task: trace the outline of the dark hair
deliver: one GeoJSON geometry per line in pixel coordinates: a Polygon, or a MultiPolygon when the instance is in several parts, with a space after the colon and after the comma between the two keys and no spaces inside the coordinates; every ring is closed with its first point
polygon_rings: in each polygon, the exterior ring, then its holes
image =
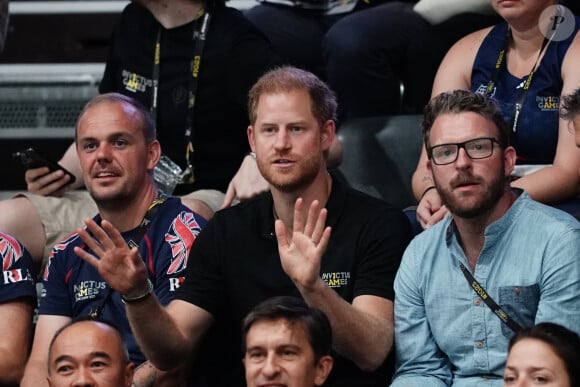
{"type": "Polygon", "coordinates": [[[435,120],[442,114],[457,114],[467,112],[471,112],[476,113],[494,122],[498,132],[498,140],[501,146],[505,147],[509,146],[509,129],[504,121],[502,113],[496,102],[491,98],[483,94],[473,92],[466,90],[453,90],[455,91],[445,92],[440,94],[431,99],[425,109],[422,122],[423,139],[426,149],[430,148],[429,138],[430,132],[435,120]]]}
{"type": "Polygon", "coordinates": [[[242,322],[242,351],[246,353],[246,336],[252,325],[259,321],[270,321],[280,319],[286,320],[290,323],[302,323],[305,327],[309,343],[313,350],[316,361],[323,356],[330,354],[332,346],[332,332],[329,320],[323,312],[316,308],[310,307],[300,298],[287,296],[269,298],[252,309],[242,322]]]}
{"type": "Polygon", "coordinates": [[[146,142],[149,143],[156,139],[156,125],[149,108],[137,100],[128,96],[118,93],[106,93],[104,94],[98,95],[92,99],[87,103],[79,114],[79,117],[75,129],[75,141],[77,140],[78,124],[85,113],[91,108],[102,103],[115,103],[122,104],[124,103],[129,105],[136,109],[141,121],[141,128],[145,136],[146,142]]]}
{"type": "Polygon", "coordinates": [[[123,360],[127,363],[131,362],[129,356],[123,337],[120,332],[118,328],[111,322],[107,320],[100,317],[95,317],[84,315],[73,319],[57,330],[54,335],[50,342],[48,350],[48,359],[47,364],[48,368],[48,372],[50,375],[50,367],[52,352],[53,347],[56,340],[62,333],[64,331],[70,327],[83,322],[90,321],[106,325],[111,328],[117,337],[122,346],[124,356],[123,360]]]}
{"type": "Polygon", "coordinates": [[[568,95],[562,97],[560,108],[560,115],[563,119],[568,120],[574,120],[575,116],[580,115],[580,87],[572,93],[568,95]]]}
{"type": "Polygon", "coordinates": [[[509,344],[509,351],[518,342],[523,339],[534,339],[539,340],[550,346],[554,352],[563,362],[570,380],[571,387],[580,387],[580,336],[576,333],[560,325],[553,323],[545,322],[522,330],[512,337],[509,344]]]}
{"type": "Polygon", "coordinates": [[[264,94],[268,94],[280,92],[285,92],[297,90],[306,90],[310,96],[311,102],[311,111],[321,127],[327,120],[336,120],[336,114],[337,104],[335,95],[327,85],[312,73],[290,66],[284,66],[266,72],[254,85],[249,92],[248,99],[248,108],[250,124],[254,125],[256,121],[257,109],[259,98],[264,94]]]}

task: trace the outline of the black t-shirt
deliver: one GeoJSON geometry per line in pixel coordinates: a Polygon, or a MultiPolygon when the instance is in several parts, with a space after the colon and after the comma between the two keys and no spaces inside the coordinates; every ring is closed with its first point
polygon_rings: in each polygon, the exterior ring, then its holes
{"type": "MultiPolygon", "coordinates": [[[[271,193],[265,193],[256,198],[215,214],[200,234],[191,251],[184,284],[176,291],[176,297],[196,305],[211,313],[215,319],[214,327],[199,353],[200,363],[196,372],[200,385],[220,387],[244,385],[241,346],[241,321],[256,304],[272,296],[285,295],[301,295],[281,266],[274,229],[273,204],[271,193]],[[210,375],[206,380],[203,374],[210,375]]],[[[379,200],[344,186],[335,179],[327,205],[328,213],[327,224],[333,228],[328,247],[321,261],[321,277],[349,304],[358,295],[373,295],[394,300],[393,282],[403,253],[411,237],[410,226],[405,214],[379,200]]],[[[386,386],[391,375],[386,364],[373,373],[364,373],[350,361],[335,354],[335,366],[325,386],[386,386]]]]}
{"type": "MultiPolygon", "coordinates": [[[[213,188],[224,191],[239,166],[244,155],[249,149],[246,133],[248,123],[247,94],[250,88],[263,73],[278,64],[279,60],[266,38],[249,23],[239,11],[218,4],[213,11],[202,55],[193,126],[193,164],[197,181],[187,189],[213,188]]],[[[154,50],[158,32],[161,30],[160,44],[161,48],[157,122],[158,136],[164,153],[181,166],[185,168],[187,97],[191,76],[190,69],[194,46],[193,34],[195,21],[172,29],[164,29],[148,10],[139,5],[133,3],[124,8],[119,25],[114,29],[109,56],[100,89],[101,93],[116,91],[136,98],[147,106],[151,106],[154,50]]]]}

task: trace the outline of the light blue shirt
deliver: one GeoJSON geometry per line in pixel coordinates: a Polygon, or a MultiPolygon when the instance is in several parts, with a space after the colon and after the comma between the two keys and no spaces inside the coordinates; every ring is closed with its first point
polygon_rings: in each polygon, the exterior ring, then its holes
{"type": "MultiPolygon", "coordinates": [[[[459,267],[460,261],[469,269],[468,261],[460,245],[452,218],[447,217],[436,225],[418,235],[406,250],[395,280],[395,336],[397,367],[392,386],[434,387],[439,386],[471,387],[478,386],[502,386],[508,343],[513,333],[491,310],[470,286],[459,267]]],[[[484,245],[477,261],[474,277],[495,301],[515,320],[523,327],[546,321],[558,323],[580,333],[580,223],[568,214],[532,200],[527,193],[523,191],[504,216],[486,228],[484,245]]]]}

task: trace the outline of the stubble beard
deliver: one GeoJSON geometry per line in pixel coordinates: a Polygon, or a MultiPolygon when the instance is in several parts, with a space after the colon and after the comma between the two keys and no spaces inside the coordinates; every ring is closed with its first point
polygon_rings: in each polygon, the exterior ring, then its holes
{"type": "MultiPolygon", "coordinates": [[[[470,194],[464,198],[463,195],[458,196],[448,189],[438,186],[438,190],[440,194],[442,202],[449,210],[453,214],[459,217],[467,219],[471,219],[485,214],[491,212],[498,203],[504,193],[506,178],[503,174],[497,174],[489,183],[485,184],[485,189],[483,194],[477,194],[479,198],[474,198],[474,194],[470,194]],[[466,200],[475,201],[472,205],[466,205],[466,200]]],[[[472,174],[462,174],[459,179],[463,178],[467,180],[475,180],[472,174]]],[[[438,183],[435,178],[436,185],[438,183]]],[[[503,165],[501,170],[503,171],[503,165]]]]}
{"type": "Polygon", "coordinates": [[[310,185],[315,179],[320,169],[320,163],[318,158],[312,157],[304,159],[300,159],[294,166],[291,171],[275,171],[270,163],[257,159],[257,165],[260,172],[265,179],[271,186],[280,191],[289,193],[301,190],[310,185]]]}

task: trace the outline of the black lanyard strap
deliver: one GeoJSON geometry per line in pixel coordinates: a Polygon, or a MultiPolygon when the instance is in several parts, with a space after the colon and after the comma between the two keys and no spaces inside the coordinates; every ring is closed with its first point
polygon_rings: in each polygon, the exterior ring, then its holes
{"type": "Polygon", "coordinates": [[[466,267],[460,262],[459,264],[460,268],[466,279],[472,288],[480,297],[485,303],[503,323],[507,325],[511,330],[517,333],[519,331],[523,328],[505,312],[491,297],[479,283],[472,275],[466,267]]]}
{"type": "MultiPolygon", "coordinates": [[[[210,12],[206,10],[202,10],[196,19],[194,25],[192,38],[193,44],[193,55],[190,64],[190,69],[191,77],[189,82],[187,116],[186,114],[185,130],[186,154],[185,152],[187,166],[181,176],[181,183],[194,183],[194,173],[192,161],[193,150],[193,136],[194,132],[193,127],[194,109],[198,87],[199,74],[203,52],[211,18],[210,12]]],[[[157,123],[157,113],[160,71],[161,47],[161,26],[157,34],[156,42],[154,51],[151,111],[153,118],[157,123]]]]}
{"type": "MultiPolygon", "coordinates": [[[[549,36],[544,37],[538,56],[531,71],[524,82],[519,96],[515,103],[512,118],[511,127],[513,133],[516,133],[518,123],[521,111],[532,81],[543,56],[548,45],[552,40],[556,32],[557,26],[549,36]]],[[[505,67],[507,51],[512,37],[510,28],[508,26],[508,29],[502,50],[498,54],[497,60],[493,69],[491,77],[486,88],[486,95],[491,96],[494,88],[498,80],[500,71],[505,67]]]]}
{"type": "MultiPolygon", "coordinates": [[[[162,204],[167,200],[168,196],[160,192],[150,205],[143,219],[135,231],[132,238],[127,243],[130,248],[137,247],[143,238],[149,226],[157,214],[162,204]]],[[[107,285],[107,292],[104,298],[100,301],[96,307],[89,312],[89,316],[94,318],[101,317],[105,306],[112,297],[113,289],[107,285]]]]}

